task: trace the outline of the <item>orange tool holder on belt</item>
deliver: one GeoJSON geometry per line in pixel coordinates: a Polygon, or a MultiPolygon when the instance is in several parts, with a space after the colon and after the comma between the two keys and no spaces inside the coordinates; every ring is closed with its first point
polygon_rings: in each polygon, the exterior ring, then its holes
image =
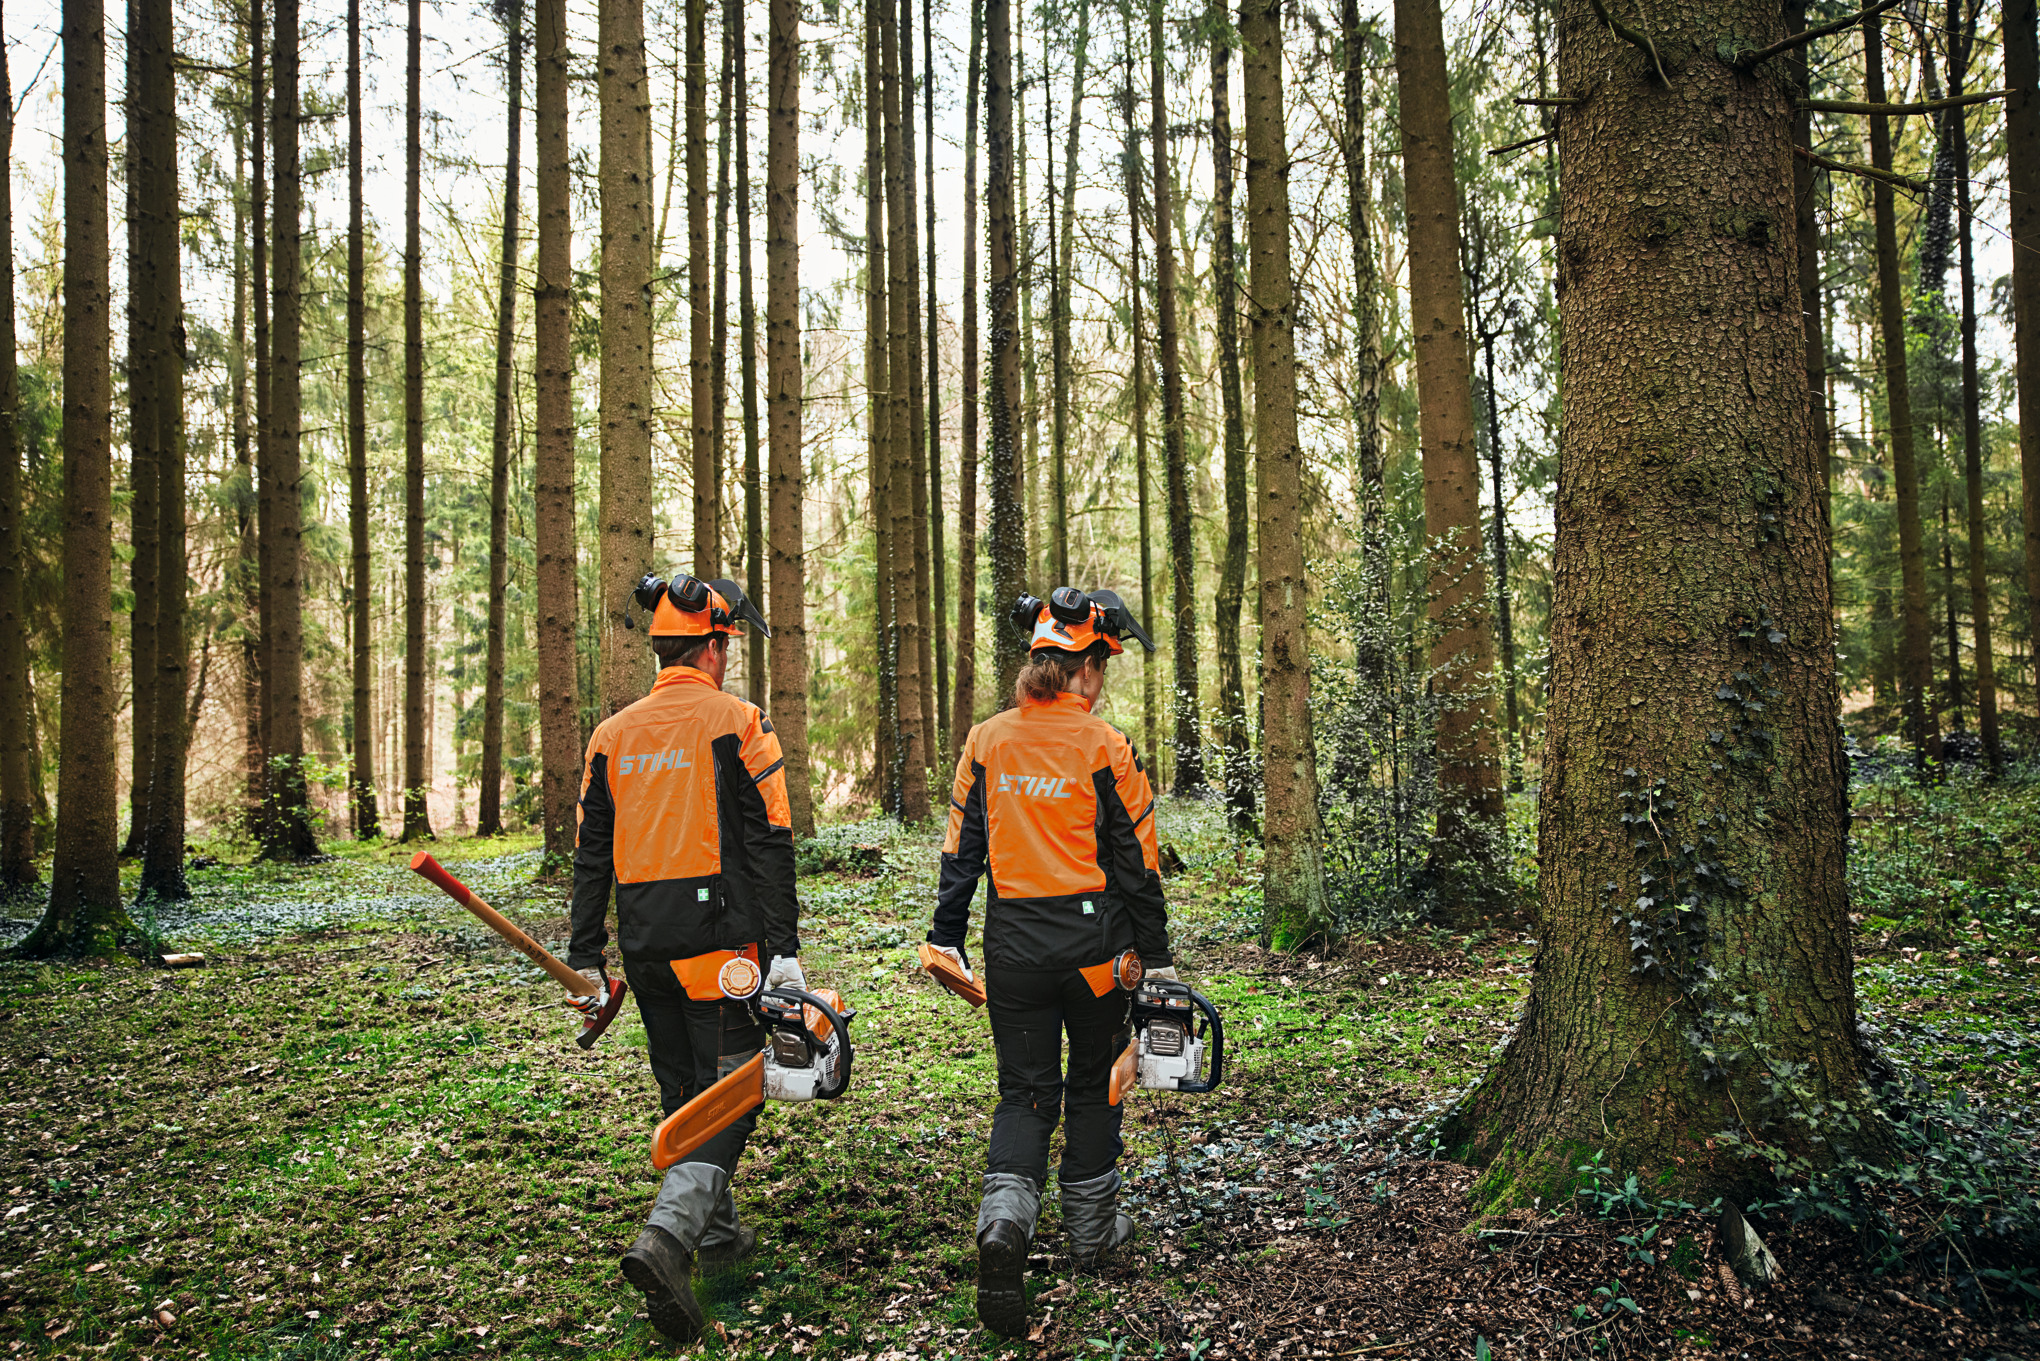
{"type": "Polygon", "coordinates": [[[767,1032],[767,1047],[665,1118],[655,1130],[652,1158],[654,1167],[663,1170],[681,1161],[767,1099],[794,1101],[838,1099],[848,1088],[854,1055],[847,1023],[855,1014],[832,988],[760,990],[756,966],[748,970],[724,970],[724,987],[750,987],[749,995],[729,994],[729,1000],[745,1002],[767,1032]]]}
{"type": "MultiPolygon", "coordinates": [[[[539,966],[572,995],[582,997],[594,995],[599,989],[579,972],[557,959],[443,868],[430,854],[420,851],[411,860],[410,869],[437,886],[539,966]]],[[[613,1021],[629,988],[623,979],[606,980],[610,997],[594,1020],[586,1020],[576,1042],[583,1049],[591,1048],[613,1021]]]]}

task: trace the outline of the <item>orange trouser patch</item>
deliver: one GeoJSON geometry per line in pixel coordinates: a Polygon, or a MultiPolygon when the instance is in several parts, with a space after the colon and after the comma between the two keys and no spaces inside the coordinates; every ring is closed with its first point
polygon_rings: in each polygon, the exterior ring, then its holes
{"type": "Polygon", "coordinates": [[[685,959],[671,961],[670,966],[689,998],[698,1001],[722,1000],[724,995],[719,979],[720,970],[729,959],[740,956],[758,964],[758,951],[754,944],[741,950],[717,950],[685,959]]]}
{"type": "Polygon", "coordinates": [[[1096,965],[1080,968],[1079,972],[1096,996],[1103,997],[1117,986],[1115,967],[1117,962],[1116,958],[1096,965]]]}

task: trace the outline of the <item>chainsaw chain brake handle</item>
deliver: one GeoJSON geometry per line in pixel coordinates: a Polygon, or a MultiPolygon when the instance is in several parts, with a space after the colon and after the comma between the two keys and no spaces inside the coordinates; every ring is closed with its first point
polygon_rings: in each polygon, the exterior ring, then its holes
{"type": "Polygon", "coordinates": [[[798,1038],[804,1044],[810,1064],[828,1058],[832,1035],[840,1044],[839,1080],[831,1087],[816,1087],[815,1099],[832,1100],[844,1095],[849,1085],[855,1056],[848,1023],[857,1013],[832,992],[828,997],[790,986],[762,991],[749,1000],[752,1012],[766,1029],[798,1038]]]}

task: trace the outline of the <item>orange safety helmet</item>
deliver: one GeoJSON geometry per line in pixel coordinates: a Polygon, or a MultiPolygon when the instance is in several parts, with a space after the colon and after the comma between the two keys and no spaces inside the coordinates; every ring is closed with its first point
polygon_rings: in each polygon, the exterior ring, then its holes
{"type": "Polygon", "coordinates": [[[743,623],[751,622],[768,638],[772,635],[762,615],[733,581],[724,578],[706,582],[687,575],[670,582],[648,573],[635,588],[634,597],[641,608],[653,612],[648,632],[651,637],[741,636],[743,623]]]}
{"type": "Polygon", "coordinates": [[[1112,656],[1124,652],[1121,635],[1131,633],[1150,653],[1155,649],[1152,641],[1120,597],[1110,590],[1098,589],[1085,593],[1067,585],[1053,591],[1047,602],[1025,593],[1016,599],[1011,618],[1016,627],[1031,635],[1030,652],[1052,649],[1082,654],[1102,640],[1112,656]]]}

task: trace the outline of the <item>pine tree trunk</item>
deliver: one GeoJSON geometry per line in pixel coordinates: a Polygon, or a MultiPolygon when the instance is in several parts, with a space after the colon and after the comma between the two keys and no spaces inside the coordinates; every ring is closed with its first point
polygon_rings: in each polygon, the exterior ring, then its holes
{"type": "Polygon", "coordinates": [[[885,170],[880,7],[889,0],[864,0],[864,55],[866,256],[865,260],[867,441],[874,550],[873,581],[877,704],[874,755],[880,806],[885,813],[897,815],[899,807],[898,729],[899,697],[893,614],[893,520],[891,506],[890,407],[888,379],[889,345],[887,333],[887,240],[885,222],[885,170]]]}
{"type": "Polygon", "coordinates": [[[523,82],[524,16],[523,0],[504,0],[501,12],[506,22],[507,138],[500,253],[490,501],[490,545],[483,727],[476,836],[499,836],[503,830],[501,817],[508,576],[508,510],[513,409],[523,82]]]}
{"type": "Polygon", "coordinates": [[[1161,0],[1148,0],[1154,241],[1156,250],[1157,334],[1162,383],[1164,452],[1172,606],[1174,794],[1195,795],[1205,784],[1199,718],[1194,541],[1184,429],[1184,400],[1177,316],[1177,273],[1173,243],[1172,172],[1170,167],[1161,0]]]}
{"type": "Polygon", "coordinates": [[[252,526],[244,526],[241,558],[246,606],[244,617],[254,621],[252,646],[244,646],[244,664],[248,666],[248,799],[250,830],[258,840],[265,840],[268,815],[268,730],[269,608],[264,588],[268,574],[273,498],[273,475],[270,464],[270,393],[271,355],[269,314],[267,137],[268,107],[265,67],[266,44],[262,0],[248,0],[248,35],[250,50],[250,289],[255,360],[253,489],[255,506],[252,526]]]}
{"type": "MultiPolygon", "coordinates": [[[[691,429],[693,529],[693,575],[704,580],[718,576],[721,556],[719,536],[720,487],[713,428],[712,339],[712,296],[708,189],[706,0],[686,0],[686,193],[688,216],[688,283],[691,391],[691,429]]],[[[642,0],[630,0],[638,17],[636,47],[640,58],[634,69],[642,71],[642,0]]],[[[640,140],[649,144],[648,125],[640,140]]]]}
{"type": "Polygon", "coordinates": [[[365,305],[364,144],[361,75],[360,0],[348,0],[348,160],[349,212],[346,320],[347,334],[347,428],[351,557],[349,601],[352,622],[351,801],[354,835],[359,839],[373,839],[381,833],[375,777],[373,703],[374,660],[371,606],[372,576],[367,456],[365,305]]]}
{"type": "Polygon", "coordinates": [[[1304,455],[1298,439],[1294,307],[1282,53],[1282,0],[1245,0],[1240,9],[1248,170],[1250,276],[1247,300],[1256,388],[1255,412],[1265,785],[1262,940],[1275,950],[1290,950],[1328,927],[1311,723],[1302,496],[1304,455]]]}
{"type": "Polygon", "coordinates": [[[984,0],[970,0],[970,45],[967,59],[966,113],[964,135],[964,230],[961,331],[961,461],[958,480],[957,619],[953,712],[948,735],[952,750],[957,749],[974,724],[977,701],[977,510],[980,445],[979,257],[979,183],[978,170],[984,30],[984,0]]]}
{"type": "Polygon", "coordinates": [[[1016,111],[1015,180],[1017,317],[1021,376],[1020,433],[1016,434],[1016,503],[1022,507],[1021,528],[1022,580],[1037,582],[1046,575],[1047,564],[1038,556],[1045,541],[1041,529],[1039,437],[1041,425],[1038,398],[1038,354],[1034,321],[1034,292],[1039,261],[1029,219],[1032,203],[1028,185],[1027,92],[1030,85],[1040,88],[1047,84],[1046,59],[1040,77],[1028,79],[1024,47],[1027,20],[1023,10],[1013,34],[1013,66],[1019,78],[1014,90],[1016,111]],[[1017,442],[1024,438],[1024,451],[1017,442]]]}
{"type": "Polygon", "coordinates": [[[1353,412],[1360,520],[1360,546],[1366,603],[1374,618],[1356,633],[1356,668],[1362,693],[1378,694],[1387,690],[1387,627],[1390,571],[1385,534],[1386,496],[1380,414],[1383,362],[1380,309],[1381,283],[1371,236],[1366,148],[1367,103],[1363,60],[1364,36],[1356,0],[1342,0],[1344,134],[1341,147],[1346,177],[1348,225],[1354,268],[1353,333],[1353,412]]]}
{"type": "Polygon", "coordinates": [[[271,113],[273,155],[271,445],[273,535],[264,587],[270,626],[267,719],[271,793],[265,852],[272,859],[302,860],[318,853],[304,762],[302,484],[302,282],[299,67],[299,0],[277,0],[274,12],[274,84],[271,113]]]}
{"type": "MultiPolygon", "coordinates": [[[[1714,1133],[1730,1129],[1822,1160],[1880,1152],[1876,1134],[1849,1135],[1836,1120],[1813,1145],[1768,1084],[1787,1072],[1806,1107],[1858,1101],[1861,1084],[1843,858],[1848,818],[1820,459],[1810,440],[1802,320],[1778,299],[1796,296],[1791,76],[1774,64],[1745,75],[1710,59],[1681,63],[1666,93],[1648,58],[1597,23],[1587,0],[1561,0],[1558,89],[1595,88],[1590,119],[1566,110],[1560,122],[1561,201],[1557,243],[1566,399],[1558,485],[1551,684],[1540,813],[1542,956],[1521,1021],[1500,1062],[1444,1129],[1449,1152],[1492,1164],[1476,1195],[1496,1207],[1569,1196],[1583,1149],[1604,1149],[1614,1173],[1692,1200],[1747,1188],[1759,1163],[1714,1133]]],[[[1750,0],[1711,0],[1680,13],[1681,31],[1737,34],[1758,48],[1779,36],[1780,9],[1750,0]]]]}
{"type": "MultiPolygon", "coordinates": [[[[1902,581],[1900,671],[1906,734],[1917,770],[1924,774],[1939,760],[1940,742],[1930,718],[1931,652],[1919,479],[1906,350],[1906,325],[1901,296],[1900,261],[1892,186],[1884,181],[1872,181],[1883,377],[1891,428],[1902,581]]],[[[1863,21],[1867,99],[1875,104],[1886,100],[1882,52],[1882,19],[1874,16],[1863,21]]],[[[1871,165],[1888,172],[1893,160],[1887,116],[1869,117],[1871,165]]]]}
{"type": "MultiPolygon", "coordinates": [[[[157,47],[168,38],[157,34],[158,15],[155,0],[128,0],[125,103],[129,127],[124,150],[127,288],[126,293],[130,549],[128,572],[132,602],[129,632],[130,692],[130,754],[129,823],[121,852],[123,860],[140,856],[149,823],[156,741],[159,602],[157,596],[161,558],[161,476],[164,398],[158,396],[170,323],[162,273],[162,212],[170,212],[171,248],[175,245],[175,199],[160,204],[152,197],[163,188],[155,160],[165,150],[155,121],[153,75],[157,47]]],[[[173,159],[175,135],[173,122],[170,143],[173,159]]]]}
{"type": "Polygon", "coordinates": [[[1025,589],[1026,551],[1019,493],[1020,350],[1017,311],[1018,247],[1015,218],[1012,0],[983,0],[986,35],[987,312],[991,392],[989,486],[989,520],[993,582],[992,612],[998,708],[1008,707],[1026,652],[1025,638],[1004,623],[1006,612],[1025,589]]]}
{"type": "MultiPolygon", "coordinates": [[[[1971,158],[1965,111],[1951,110],[1954,147],[1961,296],[1963,439],[1967,521],[1966,568],[1974,632],[1976,689],[1979,733],[1988,768],[1994,774],[2001,770],[2003,762],[1997,700],[1988,571],[1988,524],[1985,510],[1974,260],[1972,234],[1971,158]]],[[[1962,94],[1960,73],[1951,71],[1950,95],[1962,94]]]]}
{"type": "MultiPolygon", "coordinates": [[[[143,707],[148,707],[146,797],[134,801],[142,820],[136,833],[143,862],[139,895],[169,901],[190,897],[184,875],[187,657],[185,639],[186,572],[183,324],[173,15],[170,0],[130,0],[128,43],[129,88],[127,158],[130,189],[130,393],[143,389],[146,424],[130,421],[131,456],[149,465],[151,542],[135,541],[136,560],[151,551],[149,603],[154,612],[148,645],[153,673],[147,689],[133,695],[139,747],[143,707]]],[[[137,614],[144,608],[138,591],[137,614]]]]}
{"type": "Polygon", "coordinates": [[[1072,367],[1072,292],[1074,277],[1076,178],[1090,34],[1091,0],[1078,0],[1070,104],[1067,122],[1060,226],[1051,221],[1059,237],[1052,283],[1052,441],[1052,478],[1055,540],[1053,576],[1057,584],[1070,584],[1068,454],[1072,367]]]}
{"type": "Polygon", "coordinates": [[[2005,0],[2002,17],[2005,86],[2012,91],[2006,100],[2005,135],[2010,223],[2022,503],[2024,573],[2031,659],[2036,686],[2040,686],[2040,30],[2035,0],[2005,0]]]}
{"type": "Polygon", "coordinates": [[[576,836],[581,751],[576,636],[578,598],[575,505],[575,426],[572,405],[572,252],[568,137],[568,52],[565,0],[536,0],[536,118],[538,250],[535,296],[535,450],[534,457],[537,653],[545,853],[542,873],[563,874],[571,862],[576,836]]]}
{"type": "Polygon", "coordinates": [[[804,561],[804,467],[798,241],[800,34],[800,0],[770,0],[769,121],[766,200],[767,308],[767,372],[770,419],[770,570],[772,715],[785,758],[789,804],[795,837],[811,837],[814,831],[807,715],[807,656],[804,561]]]}
{"type": "Polygon", "coordinates": [[[899,0],[899,85],[904,213],[901,221],[907,278],[905,301],[908,343],[907,434],[910,463],[918,678],[922,747],[927,767],[939,760],[934,744],[938,726],[934,680],[933,619],[929,533],[931,510],[920,301],[921,264],[919,255],[916,160],[912,97],[915,83],[912,68],[913,36],[911,0],[899,0]]]}
{"type": "Polygon", "coordinates": [[[937,766],[946,763],[952,750],[950,719],[950,672],[944,514],[942,487],[941,396],[936,242],[933,23],[932,0],[924,0],[922,14],[924,143],[925,147],[926,293],[925,396],[930,544],[932,643],[934,714],[934,755],[937,766]]]}
{"type": "MultiPolygon", "coordinates": [[[[733,42],[737,25],[731,0],[723,0],[719,23],[721,43],[717,92],[717,139],[716,180],[712,204],[713,223],[712,236],[710,360],[710,410],[711,454],[715,469],[717,544],[723,543],[721,485],[728,454],[728,284],[731,128],[735,54],[733,42]]],[[[718,551],[717,575],[723,575],[721,556],[718,551]]]]}
{"type": "Polygon", "coordinates": [[[57,815],[51,893],[44,917],[22,946],[23,953],[109,952],[129,922],[119,900],[117,798],[113,782],[116,706],[109,590],[112,567],[110,292],[104,12],[102,0],[66,0],[62,13],[64,198],[63,319],[64,581],[57,815]]]}
{"type": "MultiPolygon", "coordinates": [[[[734,0],[728,22],[735,27],[734,77],[738,117],[736,125],[736,164],[742,420],[744,427],[744,462],[743,469],[745,590],[761,611],[769,611],[765,590],[763,489],[761,485],[760,444],[757,375],[757,318],[755,306],[751,220],[752,201],[748,135],[750,112],[747,70],[748,36],[744,0],[734,0]]],[[[770,691],[766,669],[767,639],[755,628],[747,636],[747,699],[765,709],[770,691]]]]}
{"type": "Polygon", "coordinates": [[[929,786],[920,662],[922,646],[921,609],[926,594],[919,591],[915,499],[917,481],[912,436],[914,425],[911,395],[915,235],[907,191],[908,177],[902,125],[902,82],[897,15],[888,0],[884,0],[880,23],[887,271],[888,401],[889,510],[892,528],[891,548],[893,640],[898,700],[899,819],[906,824],[919,824],[929,816],[929,786]]]}
{"type": "Polygon", "coordinates": [[[1508,534],[1502,434],[1494,348],[1500,334],[1488,329],[1482,318],[1479,337],[1483,356],[1485,409],[1489,437],[1487,443],[1494,508],[1490,522],[1496,629],[1500,648],[1501,686],[1504,708],[1504,747],[1509,790],[1516,791],[1522,788],[1523,767],[1519,739],[1517,692],[1518,679],[1508,567],[1508,534]]]}
{"type": "MultiPolygon", "coordinates": [[[[1124,35],[1123,109],[1125,122],[1123,156],[1129,219],[1128,277],[1132,428],[1137,482],[1137,537],[1139,541],[1141,610],[1145,619],[1155,619],[1148,453],[1147,408],[1149,385],[1141,259],[1143,223],[1141,188],[1143,181],[1139,139],[1135,125],[1136,96],[1133,80],[1134,41],[1130,7],[1122,12],[1124,35]]],[[[1152,654],[1142,655],[1142,703],[1144,748],[1151,761],[1159,762],[1158,659],[1152,654]]]]}
{"type": "MultiPolygon", "coordinates": [[[[28,633],[23,598],[23,556],[19,381],[17,367],[14,270],[0,274],[0,383],[0,888],[20,888],[40,881],[35,863],[34,792],[30,763],[35,718],[28,694],[28,633]]],[[[0,251],[12,261],[12,161],[14,122],[12,85],[5,51],[0,49],[0,251]]]]}
{"type": "Polygon", "coordinates": [[[1438,818],[1432,857],[1445,885],[1436,915],[1447,924],[1466,924],[1482,915],[1499,874],[1503,807],[1490,692],[1494,659],[1479,521],[1479,484],[1461,278],[1458,195],[1455,188],[1452,113],[1440,8],[1436,0],[1397,0],[1395,36],[1409,242],[1408,272],[1424,478],[1425,536],[1431,546],[1425,611],[1431,632],[1431,690],[1437,698],[1438,818]]]}
{"type": "Polygon", "coordinates": [[[404,276],[405,374],[405,681],[403,839],[407,841],[433,837],[428,804],[430,777],[427,748],[430,718],[427,682],[427,607],[425,577],[422,284],[420,201],[422,167],[421,0],[408,0],[406,133],[407,141],[404,276]]]}
{"type": "MultiPolygon", "coordinates": [[[[612,0],[599,10],[601,366],[600,391],[601,459],[599,502],[602,635],[600,716],[610,716],[645,694],[651,669],[643,634],[630,630],[631,594],[640,577],[663,566],[654,561],[654,490],[651,455],[651,314],[650,95],[641,0],[612,0]]],[[[693,418],[693,458],[698,491],[713,474],[708,423],[708,291],[703,0],[688,0],[687,111],[693,418]]],[[[703,557],[714,531],[712,488],[706,501],[695,496],[695,575],[712,577],[713,556],[703,557]]]]}
{"type": "Polygon", "coordinates": [[[1256,783],[1248,768],[1251,735],[1246,714],[1241,637],[1243,607],[1250,539],[1247,461],[1237,315],[1239,285],[1233,215],[1235,195],[1233,134],[1230,113],[1230,58],[1232,38],[1222,0],[1215,0],[1206,13],[1211,46],[1213,287],[1217,302],[1218,352],[1223,421],[1226,534],[1214,617],[1219,677],[1218,743],[1224,754],[1226,804],[1235,830],[1251,834],[1256,822],[1256,783]]]}
{"type": "MultiPolygon", "coordinates": [[[[1819,196],[1822,182],[1820,170],[1804,157],[1794,156],[1795,232],[1799,250],[1798,293],[1804,318],[1806,370],[1814,446],[1822,458],[1827,521],[1832,538],[1831,436],[1826,400],[1827,376],[1827,348],[1821,287],[1819,196]]],[[[1809,46],[1799,47],[1784,60],[1795,89],[1804,97],[1810,94],[1809,46]]],[[[1786,0],[1783,13],[1787,33],[1804,31],[1807,0],[1786,0]]],[[[1812,148],[1812,113],[1800,108],[1795,113],[1793,132],[1794,146],[1812,148]]]]}

